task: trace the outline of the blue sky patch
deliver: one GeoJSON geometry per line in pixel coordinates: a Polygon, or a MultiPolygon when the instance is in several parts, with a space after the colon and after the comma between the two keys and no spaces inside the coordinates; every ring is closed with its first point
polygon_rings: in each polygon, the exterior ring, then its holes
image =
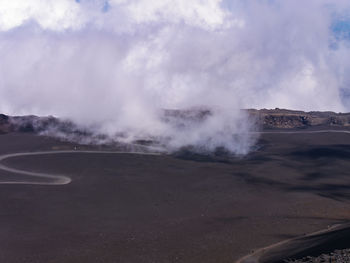
{"type": "Polygon", "coordinates": [[[110,5],[108,1],[106,1],[103,6],[102,8],[102,12],[108,12],[110,8],[110,5]]]}

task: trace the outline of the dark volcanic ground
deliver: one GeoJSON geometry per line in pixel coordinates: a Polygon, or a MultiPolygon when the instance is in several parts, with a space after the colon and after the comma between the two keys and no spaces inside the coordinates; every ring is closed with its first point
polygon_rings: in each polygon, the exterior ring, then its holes
{"type": "MultiPolygon", "coordinates": [[[[6,165],[20,169],[68,175],[73,179],[72,183],[60,186],[0,185],[0,262],[13,263],[48,263],[177,262],[232,262],[256,249],[279,241],[322,229],[332,224],[346,222],[350,219],[350,134],[341,133],[262,134],[259,144],[259,150],[244,158],[216,157],[202,156],[185,153],[174,156],[155,156],[124,154],[86,154],[79,153],[18,157],[3,161],[6,165]]],[[[21,133],[0,134],[0,154],[43,150],[74,149],[75,145],[50,138],[21,133]]],[[[0,179],[18,178],[0,170],[0,179]]]]}

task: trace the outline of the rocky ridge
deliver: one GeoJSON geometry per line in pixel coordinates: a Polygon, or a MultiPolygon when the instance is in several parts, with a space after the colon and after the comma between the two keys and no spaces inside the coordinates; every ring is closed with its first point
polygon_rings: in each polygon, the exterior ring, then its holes
{"type": "Polygon", "coordinates": [[[51,116],[47,117],[40,117],[31,115],[25,116],[8,116],[0,113],[0,134],[8,133],[13,132],[33,132],[38,133],[49,130],[53,130],[53,129],[70,133],[77,132],[78,128],[72,122],[64,120],[59,119],[51,116]]]}
{"type": "MultiPolygon", "coordinates": [[[[263,109],[259,110],[253,109],[244,110],[252,120],[256,122],[257,126],[263,130],[274,129],[295,129],[315,127],[325,127],[334,128],[339,127],[346,128],[350,128],[350,113],[320,112],[314,111],[308,112],[279,109],[263,109]]],[[[51,116],[47,117],[27,116],[8,116],[0,113],[0,133],[19,132],[33,132],[40,133],[46,131],[53,130],[66,133],[78,133],[83,134],[88,132],[80,129],[73,123],[69,121],[56,118],[51,116]]],[[[185,125],[189,122],[199,122],[212,115],[209,109],[201,109],[199,110],[164,110],[162,119],[166,122],[174,122],[178,124],[185,125]]]]}
{"type": "Polygon", "coordinates": [[[324,112],[313,111],[309,112],[288,110],[284,109],[280,109],[276,108],[271,110],[267,109],[263,109],[259,110],[251,109],[247,110],[250,116],[255,117],[258,124],[264,129],[287,129],[304,128],[321,126],[326,127],[350,127],[350,113],[337,113],[328,111],[324,112]]]}

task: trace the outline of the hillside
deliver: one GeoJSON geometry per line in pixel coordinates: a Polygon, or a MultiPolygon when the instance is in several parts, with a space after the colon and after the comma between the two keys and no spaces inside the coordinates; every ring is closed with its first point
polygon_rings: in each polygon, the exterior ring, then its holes
{"type": "MultiPolygon", "coordinates": [[[[324,112],[313,111],[309,112],[281,109],[275,108],[277,109],[260,109],[262,110],[250,109],[246,110],[251,118],[256,121],[257,125],[263,130],[274,129],[287,129],[310,128],[316,127],[329,128],[350,128],[350,113],[337,113],[328,111],[324,112]]],[[[15,132],[41,132],[49,130],[54,130],[66,133],[88,133],[87,131],[83,131],[76,126],[71,122],[53,117],[21,116],[8,116],[0,113],[0,134],[15,132]]],[[[182,111],[178,110],[165,110],[163,118],[164,122],[172,122],[176,121],[178,123],[199,122],[208,117],[212,113],[206,109],[202,110],[186,110],[182,111]]]]}

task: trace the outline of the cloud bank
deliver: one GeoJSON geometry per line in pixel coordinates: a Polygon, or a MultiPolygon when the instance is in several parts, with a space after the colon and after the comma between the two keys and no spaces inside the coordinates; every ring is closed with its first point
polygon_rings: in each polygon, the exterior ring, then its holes
{"type": "Polygon", "coordinates": [[[350,23],[350,1],[311,0],[301,3],[291,0],[233,0],[229,1],[211,0],[154,0],[79,0],[28,0],[0,0],[0,111],[9,114],[25,114],[52,115],[68,119],[102,133],[127,141],[148,137],[159,138],[171,148],[192,145],[211,150],[217,147],[224,147],[235,153],[246,153],[256,139],[248,132],[255,128],[240,108],[287,108],[305,110],[322,110],[349,111],[350,58],[347,27],[350,23]],[[199,122],[164,121],[160,109],[208,109],[213,113],[199,122]]]}

